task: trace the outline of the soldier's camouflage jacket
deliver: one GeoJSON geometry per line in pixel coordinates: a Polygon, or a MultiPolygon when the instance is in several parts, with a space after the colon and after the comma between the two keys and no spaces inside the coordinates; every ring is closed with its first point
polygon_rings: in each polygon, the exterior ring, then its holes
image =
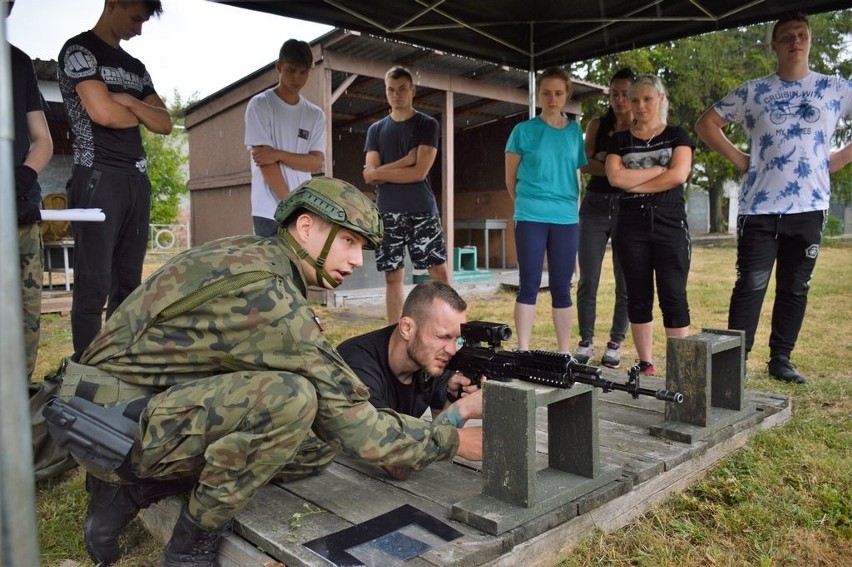
{"type": "Polygon", "coordinates": [[[125,382],[165,388],[198,379],[243,370],[282,370],[306,377],[316,390],[319,407],[312,427],[316,435],[334,449],[363,460],[418,469],[435,460],[453,458],[458,448],[458,432],[450,425],[432,427],[429,422],[374,407],[369,403],[369,392],[326,339],[306,298],[307,286],[296,256],[280,237],[238,236],[217,240],[192,249],[175,257],[151,276],[120,305],[79,361],[110,373],[125,382]]]}

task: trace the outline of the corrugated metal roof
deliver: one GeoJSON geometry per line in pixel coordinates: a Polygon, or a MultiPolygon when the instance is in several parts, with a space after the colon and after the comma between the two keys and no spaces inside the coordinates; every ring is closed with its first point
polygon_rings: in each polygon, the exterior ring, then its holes
{"type": "MultiPolygon", "coordinates": [[[[504,87],[513,91],[527,91],[529,74],[525,71],[374,36],[339,30],[335,30],[314,41],[323,46],[323,50],[363,60],[382,62],[388,68],[394,65],[403,65],[411,71],[417,84],[419,74],[438,74],[474,80],[491,86],[504,87]]],[[[335,128],[354,131],[365,131],[371,123],[387,114],[388,108],[383,79],[359,75],[334,103],[332,109],[335,128]]],[[[528,112],[528,105],[490,99],[469,94],[454,93],[454,121],[456,130],[473,128],[503,118],[528,112]]],[[[444,92],[418,84],[414,105],[416,109],[431,115],[439,115],[444,92]]],[[[573,97],[579,100],[592,96],[600,96],[606,92],[605,87],[579,81],[574,84],[573,97]]],[[[331,91],[336,91],[350,76],[349,72],[333,71],[331,91]]]]}

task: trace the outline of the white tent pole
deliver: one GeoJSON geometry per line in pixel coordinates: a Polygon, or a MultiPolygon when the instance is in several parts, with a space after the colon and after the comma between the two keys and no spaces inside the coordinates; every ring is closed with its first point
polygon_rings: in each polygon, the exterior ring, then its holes
{"type": "Polygon", "coordinates": [[[40,566],[40,560],[35,505],[34,478],[29,409],[24,354],[20,269],[17,248],[17,221],[14,194],[14,168],[12,150],[14,123],[12,111],[11,67],[10,52],[5,33],[5,25],[0,24],[0,203],[7,204],[0,206],[0,265],[5,266],[0,272],[0,347],[0,457],[0,565],[40,566]]]}
{"type": "Polygon", "coordinates": [[[536,88],[535,65],[534,38],[534,27],[532,22],[530,22],[530,45],[529,52],[530,58],[528,76],[529,102],[528,114],[530,118],[534,118],[536,114],[536,88]]]}

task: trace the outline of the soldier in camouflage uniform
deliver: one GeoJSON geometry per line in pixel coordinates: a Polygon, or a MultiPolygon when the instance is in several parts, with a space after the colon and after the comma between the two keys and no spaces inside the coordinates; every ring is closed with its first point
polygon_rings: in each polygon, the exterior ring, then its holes
{"type": "Polygon", "coordinates": [[[214,565],[219,536],[235,515],[275,476],[293,477],[323,470],[339,452],[381,465],[396,465],[418,469],[435,460],[452,458],[457,452],[466,458],[481,459],[481,428],[456,429],[468,417],[481,417],[481,396],[469,396],[431,423],[370,405],[369,392],[325,338],[321,324],[305,298],[308,284],[334,288],[363,263],[362,248],[374,248],[382,238],[382,226],[376,208],[357,188],[336,179],[316,178],[303,184],[280,204],[275,216],[281,227],[273,237],[240,236],[221,239],[192,249],[168,262],[130,295],[108,321],[78,363],[68,363],[62,397],[88,390],[96,404],[111,405],[154,393],[141,412],[136,438],[122,475],[84,463],[91,500],[84,530],[89,553],[95,561],[107,565],[119,559],[118,535],[140,509],[169,494],[191,490],[165,553],[164,565],[214,565]],[[129,473],[137,482],[125,485],[129,473]]]}
{"type": "MultiPolygon", "coordinates": [[[[38,88],[37,78],[31,58],[15,46],[10,45],[14,134],[13,155],[16,200],[18,249],[20,266],[25,350],[28,381],[32,376],[35,368],[40,336],[40,323],[43,277],[42,237],[40,224],[41,188],[38,182],[38,176],[48,164],[53,154],[53,143],[44,111],[46,104],[38,88]]],[[[14,2],[7,2],[6,8],[10,13],[14,2]]]]}

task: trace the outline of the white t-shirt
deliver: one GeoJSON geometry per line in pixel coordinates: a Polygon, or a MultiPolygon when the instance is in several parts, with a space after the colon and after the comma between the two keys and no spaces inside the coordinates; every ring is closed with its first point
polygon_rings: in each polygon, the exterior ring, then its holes
{"type": "MultiPolygon", "coordinates": [[[[267,145],[279,150],[303,154],[313,151],[325,152],[326,136],[324,114],[320,108],[301,96],[297,105],[290,105],[279,98],[272,88],[256,95],[249,101],[245,115],[245,144],[250,150],[252,146],[267,145]]],[[[280,200],[267,185],[259,167],[250,159],[252,176],[251,195],[253,216],[273,219],[276,208],[280,200]]],[[[311,178],[310,172],[298,171],[278,163],[291,191],[301,184],[311,178]]]]}
{"type": "Polygon", "coordinates": [[[832,138],[840,120],[845,117],[852,117],[852,82],[844,78],[811,72],[799,81],[787,82],[775,74],[744,83],[713,106],[725,122],[736,122],[744,127],[750,138],[750,159],[748,171],[739,195],[739,213],[748,215],[801,213],[828,209],[830,196],[829,166],[832,138]]]}

